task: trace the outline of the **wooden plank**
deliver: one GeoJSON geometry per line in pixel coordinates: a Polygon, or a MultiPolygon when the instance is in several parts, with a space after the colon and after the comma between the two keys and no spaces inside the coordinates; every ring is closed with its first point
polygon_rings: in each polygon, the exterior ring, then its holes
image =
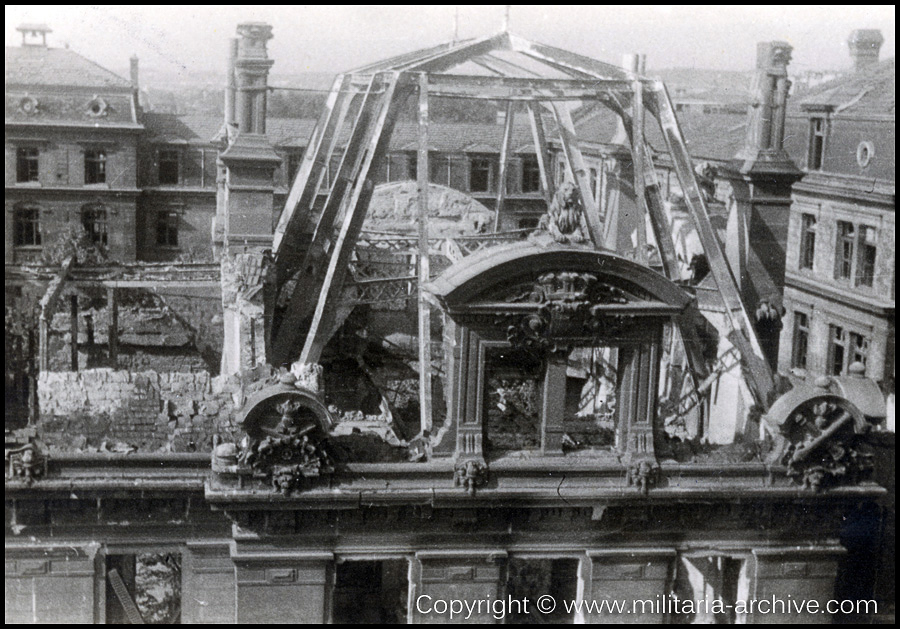
{"type": "Polygon", "coordinates": [[[117,369],[118,349],[118,309],[117,290],[111,287],[107,289],[107,306],[109,313],[108,340],[108,353],[109,367],[117,369]]]}
{"type": "Polygon", "coordinates": [[[697,232],[707,256],[712,274],[725,304],[730,325],[736,334],[730,336],[740,351],[750,377],[748,382],[758,403],[767,409],[774,386],[774,377],[759,343],[752,321],[743,303],[738,286],[710,221],[707,209],[695,175],[682,133],[664,85],[660,82],[655,82],[652,92],[658,122],[664,137],[697,232]]]}
{"type": "Polygon", "coordinates": [[[638,219],[635,226],[637,244],[636,261],[648,266],[646,226],[645,212],[647,203],[645,188],[644,167],[644,153],[645,147],[643,130],[644,120],[643,91],[640,81],[635,81],[632,99],[633,114],[632,119],[632,139],[631,143],[634,187],[638,212],[638,219]]]}
{"type": "Polygon", "coordinates": [[[550,155],[542,120],[539,113],[534,105],[530,103],[527,106],[532,134],[540,175],[543,194],[548,207],[552,201],[553,196],[555,192],[555,186],[550,165],[550,155]]]}
{"type": "Polygon", "coordinates": [[[116,569],[112,569],[108,573],[107,577],[112,588],[123,608],[126,616],[130,624],[145,624],[140,612],[125,585],[121,577],[116,569]]]}
{"type": "Polygon", "coordinates": [[[328,267],[321,288],[310,328],[299,360],[303,363],[317,363],[328,340],[322,322],[330,317],[336,306],[354,245],[361,229],[374,187],[374,183],[369,176],[372,164],[384,159],[396,119],[408,93],[408,88],[403,89],[397,98],[393,98],[400,75],[395,73],[389,81],[378,117],[375,122],[364,160],[353,178],[355,182],[340,229],[330,253],[328,267]]]}
{"type": "Polygon", "coordinates": [[[511,39],[511,45],[513,49],[537,60],[600,79],[628,79],[627,73],[620,67],[605,63],[561,49],[534,42],[528,41],[514,35],[511,39]]]}
{"type": "Polygon", "coordinates": [[[585,219],[588,227],[590,237],[596,248],[604,246],[603,233],[603,228],[581,151],[578,146],[574,125],[569,111],[564,104],[554,102],[549,105],[555,114],[561,143],[566,161],[575,179],[576,186],[581,196],[585,219]]]}
{"type": "Polygon", "coordinates": [[[495,218],[493,228],[494,233],[499,230],[500,222],[500,217],[503,207],[505,199],[507,184],[507,173],[511,138],[514,114],[513,102],[507,102],[506,115],[501,146],[499,172],[499,179],[497,189],[497,196],[495,206],[495,218]]]}
{"type": "Polygon", "coordinates": [[[500,33],[495,35],[486,37],[451,49],[426,60],[419,61],[406,65],[403,69],[410,71],[434,73],[444,72],[473,58],[494,50],[510,50],[510,39],[508,33],[500,33]]]}
{"type": "Polygon", "coordinates": [[[78,372],[78,295],[70,295],[70,355],[71,371],[78,372]]]}
{"type": "Polygon", "coordinates": [[[417,177],[418,261],[418,327],[419,349],[419,387],[420,423],[422,431],[430,431],[433,423],[431,370],[431,320],[430,305],[426,297],[425,285],[430,281],[430,274],[428,232],[428,188],[429,184],[428,139],[429,112],[428,107],[429,93],[428,74],[422,73],[419,77],[417,177]]]}
{"type": "Polygon", "coordinates": [[[304,221],[305,217],[297,214],[309,210],[316,198],[322,174],[330,156],[331,141],[339,131],[341,104],[350,100],[345,92],[349,86],[350,78],[348,74],[336,78],[328,97],[325,106],[304,153],[303,159],[293,182],[284,207],[275,230],[273,241],[273,252],[277,254],[286,238],[290,241],[299,227],[294,225],[304,221]]]}
{"type": "Polygon", "coordinates": [[[452,75],[436,75],[431,79],[430,88],[431,93],[436,96],[454,98],[500,100],[575,100],[596,99],[604,93],[612,91],[627,96],[631,91],[631,84],[626,81],[607,81],[601,80],[585,81],[575,80],[509,77],[504,75],[504,67],[499,63],[477,59],[474,63],[500,75],[472,77],[452,75]]]}
{"type": "Polygon", "coordinates": [[[312,240],[303,259],[288,307],[278,328],[273,346],[273,361],[279,365],[300,337],[302,323],[312,312],[315,306],[310,297],[318,289],[327,265],[328,246],[334,234],[336,221],[341,207],[345,201],[348,188],[362,155],[362,151],[372,134],[372,110],[377,108],[376,103],[385,103],[385,93],[374,94],[375,88],[381,86],[384,74],[372,76],[369,87],[362,99],[347,146],[333,184],[315,229],[312,240]]]}

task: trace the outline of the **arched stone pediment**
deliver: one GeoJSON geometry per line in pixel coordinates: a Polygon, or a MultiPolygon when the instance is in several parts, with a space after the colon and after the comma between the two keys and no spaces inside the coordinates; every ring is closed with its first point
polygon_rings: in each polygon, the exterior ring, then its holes
{"type": "Polygon", "coordinates": [[[539,290],[546,294],[547,290],[582,292],[591,298],[591,291],[600,291],[605,295],[599,300],[652,306],[659,312],[683,310],[692,299],[688,293],[656,271],[615,254],[577,246],[542,246],[529,241],[487,249],[458,262],[430,284],[428,288],[447,308],[451,314],[479,304],[515,303],[520,300],[518,292],[528,285],[545,285],[539,290]],[[547,278],[548,274],[555,274],[558,279],[547,278]],[[571,274],[563,279],[562,274],[571,274]]]}

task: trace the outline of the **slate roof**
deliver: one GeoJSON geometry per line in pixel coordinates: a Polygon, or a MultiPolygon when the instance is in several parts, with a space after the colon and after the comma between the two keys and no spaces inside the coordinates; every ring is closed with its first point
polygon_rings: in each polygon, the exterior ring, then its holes
{"type": "Polygon", "coordinates": [[[891,58],[883,61],[868,69],[861,72],[849,73],[814,88],[805,94],[796,106],[802,109],[818,106],[831,106],[835,114],[850,115],[864,115],[895,116],[895,59],[891,58]]]}
{"type": "Polygon", "coordinates": [[[105,89],[117,88],[131,89],[131,81],[110,71],[72,50],[60,48],[46,48],[42,46],[22,46],[18,47],[6,47],[5,56],[5,85],[50,86],[67,86],[90,87],[105,89]]]}

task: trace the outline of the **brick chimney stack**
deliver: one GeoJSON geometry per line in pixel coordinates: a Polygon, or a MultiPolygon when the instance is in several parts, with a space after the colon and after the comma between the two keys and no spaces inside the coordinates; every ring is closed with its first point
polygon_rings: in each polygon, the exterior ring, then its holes
{"type": "Polygon", "coordinates": [[[744,147],[737,157],[745,160],[744,168],[752,167],[757,160],[763,159],[770,162],[782,159],[790,160],[783,151],[784,129],[787,102],[790,86],[788,78],[787,67],[791,57],[792,47],[784,41],[760,42],[757,47],[757,64],[752,91],[753,101],[749,110],[748,130],[744,147]]]}
{"type": "Polygon", "coordinates": [[[880,49],[884,41],[882,34],[879,29],[860,29],[852,31],[848,39],[848,45],[853,65],[854,71],[859,72],[878,63],[879,59],[880,49]]]}

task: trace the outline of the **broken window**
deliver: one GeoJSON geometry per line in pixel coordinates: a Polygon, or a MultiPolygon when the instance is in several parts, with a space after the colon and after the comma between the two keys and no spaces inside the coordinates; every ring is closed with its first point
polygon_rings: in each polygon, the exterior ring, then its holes
{"type": "Polygon", "coordinates": [[[494,454],[518,451],[539,450],[541,445],[541,411],[544,365],[542,360],[534,354],[523,349],[499,348],[486,351],[484,370],[484,392],[486,436],[486,450],[494,454]]]}
{"type": "Polygon", "coordinates": [[[335,567],[335,581],[333,597],[332,623],[337,624],[403,624],[407,623],[409,587],[408,575],[409,565],[406,559],[375,561],[345,561],[337,563],[335,567]]]}
{"type": "Polygon", "coordinates": [[[571,604],[567,607],[563,602],[575,601],[577,596],[578,572],[579,561],[575,559],[524,559],[513,557],[508,561],[507,580],[507,595],[511,601],[521,601],[527,598],[530,602],[528,606],[511,603],[508,610],[507,623],[518,624],[573,624],[574,616],[571,604]],[[551,613],[542,613],[533,602],[548,594],[558,603],[551,613]]]}
{"type": "Polygon", "coordinates": [[[813,269],[815,252],[816,218],[814,215],[802,213],[801,239],[800,250],[801,251],[799,264],[801,269],[813,269]]]}
{"type": "Polygon", "coordinates": [[[527,156],[523,159],[522,172],[522,193],[531,193],[540,192],[541,187],[540,172],[538,161],[536,156],[527,156]]]}
{"type": "Polygon", "coordinates": [[[106,556],[106,624],[181,624],[181,555],[177,553],[164,553],[119,554],[106,556]]]}
{"type": "Polygon", "coordinates": [[[107,155],[105,149],[86,149],[84,153],[84,164],[85,168],[84,179],[84,184],[101,184],[106,182],[107,155]]]}
{"type": "Polygon", "coordinates": [[[82,207],[81,214],[81,219],[82,225],[88,237],[93,244],[105,247],[108,245],[108,223],[107,212],[104,206],[100,204],[90,204],[82,207]]]}
{"type": "Polygon", "coordinates": [[[849,335],[850,343],[850,365],[854,362],[859,362],[866,366],[868,350],[868,339],[864,336],[860,334],[851,332],[849,335]]]}
{"type": "Polygon", "coordinates": [[[796,368],[806,369],[809,340],[809,315],[803,312],[795,311],[794,316],[794,331],[792,361],[792,366],[796,368]]]}
{"type": "Polygon", "coordinates": [[[565,409],[563,419],[564,434],[563,439],[563,450],[576,450],[602,448],[615,445],[616,392],[616,369],[617,349],[608,347],[593,348],[576,348],[569,352],[566,369],[565,409]]]}
{"type": "Polygon", "coordinates": [[[41,246],[40,218],[40,209],[36,207],[19,207],[14,209],[14,246],[41,246]]]}
{"type": "Polygon", "coordinates": [[[851,279],[853,275],[854,249],[855,247],[855,226],[851,223],[843,221],[838,221],[837,228],[836,263],[835,275],[836,279],[851,279]]]}
{"type": "Polygon", "coordinates": [[[590,188],[594,197],[595,201],[598,200],[598,195],[599,181],[598,172],[597,168],[589,168],[589,174],[590,188]]]}
{"type": "Polygon", "coordinates": [[[859,230],[859,257],[857,262],[856,277],[856,285],[869,287],[873,286],[875,271],[875,264],[877,252],[876,245],[876,232],[875,228],[868,226],[860,225],[859,230]]]}
{"type": "Polygon", "coordinates": [[[178,247],[178,236],[179,216],[176,211],[162,210],[157,213],[156,243],[160,246],[173,247],[178,247]]]}
{"type": "Polygon", "coordinates": [[[164,185],[177,185],[179,182],[179,169],[180,157],[178,149],[167,149],[158,151],[158,183],[164,185]]]}
{"type": "Polygon", "coordinates": [[[844,373],[846,356],[846,331],[842,327],[834,325],[829,326],[830,331],[829,336],[830,341],[829,354],[829,365],[828,374],[838,376],[844,373]]]}
{"type": "Polygon", "coordinates": [[[39,181],[39,149],[35,147],[18,147],[16,151],[17,161],[16,180],[18,183],[35,182],[39,181]]]}
{"type": "Polygon", "coordinates": [[[484,157],[471,158],[470,167],[470,176],[469,180],[470,184],[469,188],[471,192],[490,192],[492,180],[491,182],[492,159],[484,157]]]}
{"type": "Polygon", "coordinates": [[[682,613],[675,612],[672,622],[676,624],[742,624],[746,621],[745,614],[736,614],[737,603],[748,599],[750,582],[747,562],[743,558],[714,555],[699,556],[683,556],[679,562],[675,580],[675,596],[685,603],[677,607],[682,613]],[[693,605],[687,605],[685,601],[692,601],[693,605]]]}
{"type": "Polygon", "coordinates": [[[825,119],[820,117],[816,117],[810,119],[810,139],[808,161],[808,168],[811,170],[819,170],[823,167],[824,161],[824,152],[827,128],[825,119]]]}

